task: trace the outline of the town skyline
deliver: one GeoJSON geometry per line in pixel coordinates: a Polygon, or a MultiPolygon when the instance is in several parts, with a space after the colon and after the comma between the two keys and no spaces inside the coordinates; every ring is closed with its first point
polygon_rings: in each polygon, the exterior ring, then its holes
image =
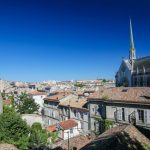
{"type": "Polygon", "coordinates": [[[149,10],[149,2],[145,0],[140,2],[133,3],[136,1],[127,1],[122,3],[117,0],[112,3],[111,1],[85,1],[71,1],[73,2],[65,1],[60,1],[50,2],[46,0],[44,2],[40,1],[23,1],[21,2],[8,0],[4,2],[0,1],[0,10],[1,8],[0,17],[1,21],[0,28],[0,43],[1,55],[0,64],[1,70],[0,77],[3,79],[8,80],[32,82],[48,80],[57,80],[61,81],[66,80],[84,80],[101,78],[114,79],[120,63],[123,57],[128,59],[129,45],[130,47],[129,38],[129,15],[132,18],[133,32],[135,44],[135,48],[137,53],[137,58],[150,55],[149,51],[150,47],[149,42],[150,29],[149,31],[150,22],[148,18],[150,17],[149,10]]]}

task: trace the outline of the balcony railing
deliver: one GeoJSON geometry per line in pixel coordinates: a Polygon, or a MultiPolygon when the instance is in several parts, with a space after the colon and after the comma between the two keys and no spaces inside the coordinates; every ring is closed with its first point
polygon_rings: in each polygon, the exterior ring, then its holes
{"type": "Polygon", "coordinates": [[[147,123],[147,122],[139,120],[136,115],[136,111],[134,111],[130,114],[128,115],[128,119],[124,120],[118,117],[118,111],[120,110],[116,110],[114,113],[114,121],[115,119],[116,123],[120,123],[131,124],[140,126],[145,127],[146,127],[150,128],[150,124],[147,123]]]}

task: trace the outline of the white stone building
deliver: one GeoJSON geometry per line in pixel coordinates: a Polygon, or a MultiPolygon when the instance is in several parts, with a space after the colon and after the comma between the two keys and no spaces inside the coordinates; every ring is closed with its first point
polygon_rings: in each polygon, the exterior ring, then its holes
{"type": "Polygon", "coordinates": [[[34,99],[35,103],[36,103],[40,106],[39,111],[39,113],[41,113],[44,107],[44,98],[48,95],[44,92],[41,92],[35,91],[28,94],[34,99]]]}

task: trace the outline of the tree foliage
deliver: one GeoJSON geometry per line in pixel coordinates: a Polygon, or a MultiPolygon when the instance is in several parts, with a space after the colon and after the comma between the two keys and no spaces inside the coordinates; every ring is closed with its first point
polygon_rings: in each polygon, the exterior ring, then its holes
{"type": "Polygon", "coordinates": [[[34,123],[31,128],[31,132],[29,140],[29,149],[43,149],[48,143],[48,138],[49,136],[47,132],[45,131],[47,130],[42,129],[41,124],[39,123],[34,123]]]}
{"type": "Polygon", "coordinates": [[[26,147],[28,147],[29,131],[30,131],[28,126],[27,126],[26,122],[21,119],[20,115],[17,114],[13,108],[9,107],[4,107],[4,113],[0,115],[0,142],[3,143],[7,143],[12,144],[16,146],[21,150],[29,149],[26,147]]]}
{"type": "Polygon", "coordinates": [[[77,83],[73,85],[76,87],[84,88],[82,87],[86,86],[82,83],[77,83]]]}
{"type": "Polygon", "coordinates": [[[16,106],[17,112],[19,112],[21,114],[31,114],[38,111],[39,107],[39,105],[35,103],[33,98],[32,98],[28,95],[26,93],[22,93],[21,95],[17,97],[16,106]]]}

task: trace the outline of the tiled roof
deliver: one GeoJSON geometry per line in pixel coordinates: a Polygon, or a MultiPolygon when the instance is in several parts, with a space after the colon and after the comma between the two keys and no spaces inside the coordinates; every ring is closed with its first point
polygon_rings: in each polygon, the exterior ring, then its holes
{"type": "Polygon", "coordinates": [[[76,98],[70,98],[72,99],[68,99],[59,103],[59,106],[68,106],[66,107],[70,106],[70,107],[83,109],[83,106],[87,103],[87,99],[82,99],[84,98],[80,99],[76,98]]]}
{"type": "Polygon", "coordinates": [[[150,69],[150,56],[146,56],[148,57],[142,57],[144,58],[136,59],[134,62],[133,69],[136,73],[138,67],[139,70],[143,70],[143,66],[145,69],[150,69]]]}
{"type": "Polygon", "coordinates": [[[45,92],[33,91],[34,92],[30,92],[29,95],[46,95],[46,93],[45,92]]]}
{"type": "Polygon", "coordinates": [[[78,126],[78,124],[75,120],[71,119],[65,121],[63,121],[58,124],[65,130],[70,129],[74,127],[78,126]]]}
{"type": "Polygon", "coordinates": [[[52,132],[56,131],[56,125],[51,125],[47,127],[47,131],[52,132]]]}
{"type": "Polygon", "coordinates": [[[123,150],[127,149],[132,150],[142,149],[143,150],[147,148],[145,147],[150,145],[150,140],[143,135],[137,128],[132,125],[120,125],[122,126],[117,126],[113,128],[108,130],[102,134],[97,138],[82,148],[80,149],[83,150],[98,150],[96,149],[105,150],[109,149],[111,150],[116,149],[114,150],[120,149],[118,150],[123,150]]]}
{"type": "Polygon", "coordinates": [[[88,100],[92,101],[93,100],[102,100],[106,102],[120,102],[135,103],[150,104],[150,88],[148,87],[130,87],[126,88],[122,87],[116,87],[118,88],[114,87],[116,88],[105,88],[101,89],[93,94],[93,95],[90,96],[88,100]]]}
{"type": "MultiPolygon", "coordinates": [[[[77,149],[78,150],[87,144],[92,141],[92,137],[87,135],[78,135],[80,136],[76,136],[72,138],[71,137],[69,141],[70,145],[70,149],[73,149],[73,147],[76,147],[77,149]]],[[[63,141],[63,142],[61,146],[62,149],[68,149],[68,141],[67,140],[63,141]]]]}
{"type": "Polygon", "coordinates": [[[71,94],[69,93],[63,92],[65,93],[59,93],[55,95],[49,96],[45,98],[44,99],[44,100],[49,101],[59,101],[61,99],[65,98],[67,96],[71,94]]]}

